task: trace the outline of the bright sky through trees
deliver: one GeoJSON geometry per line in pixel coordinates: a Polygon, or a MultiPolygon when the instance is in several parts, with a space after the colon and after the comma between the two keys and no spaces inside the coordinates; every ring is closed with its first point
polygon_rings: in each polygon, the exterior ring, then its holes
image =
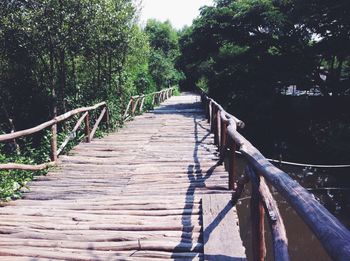
{"type": "Polygon", "coordinates": [[[206,5],[213,5],[213,0],[143,0],[142,2],[141,19],[141,23],[144,24],[150,18],[154,18],[158,20],[163,21],[170,20],[172,24],[175,28],[180,29],[185,25],[191,25],[193,19],[198,16],[199,12],[199,8],[206,5]]]}

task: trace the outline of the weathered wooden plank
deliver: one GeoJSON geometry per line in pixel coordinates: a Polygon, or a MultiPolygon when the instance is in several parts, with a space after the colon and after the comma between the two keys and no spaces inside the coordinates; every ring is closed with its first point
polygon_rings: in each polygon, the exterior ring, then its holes
{"type": "Polygon", "coordinates": [[[154,111],[135,117],[135,121],[127,122],[124,128],[102,139],[96,139],[89,143],[83,143],[74,148],[68,156],[62,156],[58,161],[59,167],[50,171],[48,175],[29,183],[30,190],[23,193],[24,199],[2,204],[0,216],[0,255],[11,260],[53,259],[70,260],[151,260],[156,259],[203,260],[203,228],[201,200],[207,194],[215,194],[232,195],[227,189],[228,176],[223,166],[217,165],[218,151],[213,142],[213,135],[209,133],[209,127],[205,120],[197,96],[187,95],[170,99],[154,111]]]}
{"type": "Polygon", "coordinates": [[[203,212],[203,229],[204,251],[204,260],[246,260],[245,251],[241,241],[239,233],[238,220],[235,207],[232,204],[230,195],[222,195],[213,194],[209,195],[204,195],[202,200],[203,212]]]}
{"type": "Polygon", "coordinates": [[[29,129],[15,132],[8,134],[4,134],[0,135],[0,140],[1,142],[21,137],[33,134],[46,128],[65,120],[77,114],[88,111],[97,109],[98,108],[102,106],[106,106],[106,102],[103,102],[90,107],[84,107],[73,110],[59,116],[58,116],[51,120],[29,129]]]}
{"type": "Polygon", "coordinates": [[[256,171],[265,178],[267,182],[273,186],[286,200],[309,227],[320,241],[324,248],[333,260],[350,260],[350,231],[335,217],[319,202],[315,198],[315,197],[287,174],[270,163],[258,150],[236,130],[236,126],[235,122],[231,121],[228,128],[228,135],[233,138],[240,148],[239,149],[256,171]]]}

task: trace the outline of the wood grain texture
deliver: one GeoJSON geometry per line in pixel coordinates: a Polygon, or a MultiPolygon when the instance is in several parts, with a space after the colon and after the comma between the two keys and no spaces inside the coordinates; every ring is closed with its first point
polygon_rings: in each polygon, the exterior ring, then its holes
{"type": "MultiPolygon", "coordinates": [[[[273,165],[269,160],[262,155],[260,151],[253,146],[244,136],[237,131],[237,128],[244,128],[244,123],[228,113],[217,103],[204,92],[200,90],[202,102],[210,111],[208,119],[213,124],[213,111],[218,110],[222,111],[220,115],[222,120],[228,122],[227,131],[228,135],[236,144],[239,150],[246,159],[261,176],[282,195],[301,218],[309,227],[320,241],[330,257],[334,260],[350,260],[350,231],[334,216],[309,192],[287,174],[273,165]]],[[[285,253],[281,257],[286,258],[285,253]]]]}
{"type": "Polygon", "coordinates": [[[33,134],[58,123],[66,120],[77,114],[82,113],[88,111],[94,110],[100,107],[105,106],[106,106],[106,102],[103,102],[90,107],[84,107],[72,110],[54,118],[54,119],[51,120],[43,123],[35,127],[29,129],[18,131],[8,134],[4,134],[0,135],[0,142],[2,142],[10,140],[21,137],[27,136],[33,134]]]}
{"type": "Polygon", "coordinates": [[[217,165],[218,152],[213,143],[213,135],[209,133],[209,126],[205,119],[198,96],[186,94],[168,100],[155,110],[136,117],[133,121],[127,122],[124,128],[102,139],[97,139],[78,145],[69,154],[58,159],[58,168],[51,170],[47,176],[38,177],[28,185],[30,190],[23,192],[23,199],[2,204],[0,215],[0,260],[161,260],[165,259],[188,260],[203,260],[203,242],[202,197],[209,194],[231,195],[228,189],[228,176],[223,166],[217,165]]]}
{"type": "Polygon", "coordinates": [[[231,204],[231,195],[209,194],[203,196],[202,200],[203,216],[203,229],[204,251],[204,260],[227,261],[231,261],[246,260],[245,251],[240,238],[236,208],[231,204]]]}

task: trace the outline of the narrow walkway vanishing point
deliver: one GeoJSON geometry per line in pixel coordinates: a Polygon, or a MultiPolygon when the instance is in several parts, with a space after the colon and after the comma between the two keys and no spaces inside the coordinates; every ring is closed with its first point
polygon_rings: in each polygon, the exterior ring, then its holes
{"type": "Polygon", "coordinates": [[[81,144],[72,150],[68,156],[60,156],[59,167],[49,172],[47,176],[39,177],[29,184],[30,191],[24,193],[23,199],[8,203],[0,210],[0,260],[154,260],[158,260],[171,258],[179,260],[244,260],[245,253],[239,234],[235,209],[230,202],[231,192],[227,190],[228,175],[223,166],[217,164],[218,160],[217,149],[213,142],[213,137],[201,106],[199,95],[185,94],[168,100],[155,110],[137,117],[123,128],[104,138],[81,144]]]}

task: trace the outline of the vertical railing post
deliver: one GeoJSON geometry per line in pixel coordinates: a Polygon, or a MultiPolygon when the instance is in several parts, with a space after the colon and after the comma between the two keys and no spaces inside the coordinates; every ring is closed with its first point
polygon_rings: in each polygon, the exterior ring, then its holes
{"type": "Polygon", "coordinates": [[[108,106],[105,106],[106,110],[106,112],[104,116],[104,121],[106,124],[107,129],[109,130],[110,128],[110,118],[108,106]]]}
{"type": "Polygon", "coordinates": [[[139,99],[141,98],[138,97],[135,102],[133,99],[132,110],[131,115],[134,116],[135,114],[136,108],[137,110],[137,106],[139,102],[139,99]]]}
{"type": "Polygon", "coordinates": [[[235,190],[236,188],[236,153],[235,155],[236,148],[236,144],[234,140],[230,137],[229,136],[228,142],[230,151],[229,154],[229,162],[228,166],[229,170],[229,190],[235,190]]]}
{"type": "Polygon", "coordinates": [[[221,110],[218,108],[217,107],[216,114],[216,133],[217,143],[219,151],[220,153],[221,147],[221,117],[220,113],[221,115],[221,110]]]}
{"type": "Polygon", "coordinates": [[[221,143],[220,152],[220,160],[223,162],[225,158],[227,142],[227,122],[223,119],[222,119],[220,114],[221,124],[221,132],[220,139],[221,137],[220,145],[221,143]]]}
{"type": "Polygon", "coordinates": [[[210,125],[211,128],[212,113],[212,102],[213,101],[209,100],[208,105],[208,114],[209,114],[208,118],[208,122],[210,125]]]}
{"type": "Polygon", "coordinates": [[[51,126],[51,142],[50,140],[51,146],[51,161],[56,162],[58,157],[57,156],[57,123],[56,123],[51,126]]]}
{"type": "Polygon", "coordinates": [[[133,116],[132,113],[132,112],[134,105],[135,102],[133,97],[131,97],[130,110],[131,111],[130,115],[133,116]]]}
{"type": "Polygon", "coordinates": [[[266,254],[265,237],[264,218],[265,210],[261,198],[260,191],[259,193],[260,180],[253,170],[248,166],[247,171],[249,176],[252,184],[251,200],[250,204],[251,214],[252,234],[252,238],[253,260],[256,261],[264,261],[266,254]]]}
{"type": "Polygon", "coordinates": [[[139,110],[140,113],[142,113],[145,100],[145,96],[144,96],[140,99],[142,99],[141,102],[139,110]]]}
{"type": "Polygon", "coordinates": [[[212,131],[214,134],[214,144],[217,145],[218,145],[218,126],[217,115],[218,107],[213,102],[213,112],[212,127],[212,131]]]}
{"type": "Polygon", "coordinates": [[[202,101],[204,105],[206,114],[206,119],[209,120],[210,116],[209,102],[207,98],[206,96],[205,98],[204,94],[202,97],[203,101],[202,101]]]}
{"type": "Polygon", "coordinates": [[[210,125],[211,133],[212,133],[216,134],[214,133],[215,129],[215,125],[214,127],[215,121],[215,114],[216,116],[215,109],[215,105],[212,101],[211,106],[211,118],[210,125]]]}
{"type": "Polygon", "coordinates": [[[87,143],[91,142],[90,138],[90,134],[91,130],[90,129],[90,114],[88,111],[88,114],[86,116],[84,122],[85,120],[85,131],[86,141],[87,143]]]}

